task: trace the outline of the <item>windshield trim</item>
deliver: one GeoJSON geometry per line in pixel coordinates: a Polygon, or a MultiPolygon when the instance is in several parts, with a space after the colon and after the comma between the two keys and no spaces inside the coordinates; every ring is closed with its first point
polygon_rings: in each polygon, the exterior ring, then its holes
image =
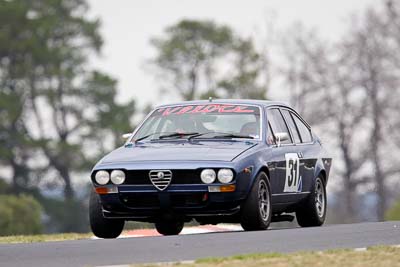
{"type": "MultiPolygon", "coordinates": [[[[129,138],[125,144],[125,145],[131,143],[137,133],[142,127],[145,122],[153,113],[162,108],[177,107],[194,106],[205,105],[203,104],[191,104],[187,103],[189,104],[180,104],[164,105],[157,107],[150,112],[145,117],[135,129],[132,133],[131,137],[129,138]]],[[[264,134],[263,123],[264,119],[263,110],[261,106],[260,105],[252,104],[245,104],[239,103],[241,104],[232,103],[214,102],[209,103],[212,104],[228,105],[243,106],[247,106],[256,107],[259,109],[260,123],[260,134],[259,138],[253,138],[240,139],[243,140],[262,141],[263,139],[264,134]]]]}

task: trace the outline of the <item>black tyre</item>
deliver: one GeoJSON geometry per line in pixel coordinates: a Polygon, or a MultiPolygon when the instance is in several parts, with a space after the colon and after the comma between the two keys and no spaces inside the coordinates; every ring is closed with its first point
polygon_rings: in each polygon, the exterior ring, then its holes
{"type": "Polygon", "coordinates": [[[326,196],[326,188],[323,180],[321,177],[317,177],[314,184],[310,194],[300,208],[296,212],[296,216],[298,224],[302,227],[320,226],[324,223],[326,215],[326,207],[327,203],[326,196]]]}
{"type": "Polygon", "coordinates": [[[121,233],[124,227],[124,220],[116,219],[108,219],[103,217],[102,208],[98,194],[92,191],[90,196],[89,205],[89,214],[90,226],[93,233],[96,237],[103,238],[114,238],[118,237],[121,233]]]}
{"type": "Polygon", "coordinates": [[[267,175],[263,172],[259,173],[247,198],[244,202],[241,207],[241,225],[244,230],[249,231],[260,230],[264,230],[268,228],[270,224],[271,220],[272,213],[271,198],[271,194],[269,182],[267,175]]]}
{"type": "Polygon", "coordinates": [[[156,229],[158,232],[159,233],[163,235],[178,235],[182,230],[184,226],[184,222],[183,221],[175,220],[166,220],[164,221],[157,221],[155,224],[156,229]]]}

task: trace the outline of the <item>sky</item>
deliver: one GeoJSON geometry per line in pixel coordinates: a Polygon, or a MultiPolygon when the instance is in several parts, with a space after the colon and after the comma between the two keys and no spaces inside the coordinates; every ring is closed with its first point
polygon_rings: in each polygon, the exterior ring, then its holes
{"type": "Polygon", "coordinates": [[[346,30],[351,14],[359,13],[369,6],[377,6],[381,0],[337,0],[333,1],[311,0],[245,0],[151,0],[89,0],[91,17],[98,17],[102,21],[101,32],[105,42],[100,57],[92,57],[91,61],[94,66],[110,74],[118,80],[119,100],[123,101],[134,97],[141,108],[149,104],[155,105],[176,100],[158,93],[159,85],[145,63],[156,53],[152,48],[149,41],[153,37],[160,36],[165,28],[185,18],[196,19],[211,19],[219,23],[226,24],[244,36],[252,36],[256,38],[266,33],[267,21],[272,21],[276,24],[273,28],[284,29],[298,22],[316,30],[325,38],[334,39],[343,34],[346,30]]]}

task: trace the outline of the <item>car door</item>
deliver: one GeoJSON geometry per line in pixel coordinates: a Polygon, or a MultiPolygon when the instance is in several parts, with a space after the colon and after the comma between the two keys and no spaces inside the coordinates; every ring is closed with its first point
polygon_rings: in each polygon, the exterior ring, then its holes
{"type": "Polygon", "coordinates": [[[302,143],[302,140],[300,134],[293,117],[295,115],[288,109],[282,107],[281,111],[288,127],[294,142],[294,148],[293,152],[297,154],[292,157],[294,161],[297,161],[298,167],[297,165],[298,171],[298,179],[297,188],[293,188],[292,192],[293,191],[296,193],[301,193],[304,191],[303,189],[308,187],[309,181],[308,173],[306,168],[306,162],[304,156],[305,148],[302,143]]]}
{"type": "Polygon", "coordinates": [[[317,155],[319,148],[318,143],[314,142],[313,136],[310,128],[300,116],[290,111],[290,115],[297,129],[300,136],[301,142],[300,144],[296,144],[296,150],[301,158],[300,173],[303,179],[302,192],[307,193],[311,190],[312,184],[314,180],[315,171],[315,167],[317,159],[317,155]]]}
{"type": "Polygon", "coordinates": [[[280,110],[276,106],[267,110],[268,129],[267,132],[267,141],[272,147],[272,152],[269,159],[270,180],[271,186],[272,200],[274,204],[289,202],[292,201],[284,196],[291,192],[297,183],[294,179],[298,178],[298,166],[296,158],[297,154],[295,154],[293,141],[288,128],[280,110]],[[288,139],[279,143],[276,137],[278,133],[287,133],[288,139]]]}

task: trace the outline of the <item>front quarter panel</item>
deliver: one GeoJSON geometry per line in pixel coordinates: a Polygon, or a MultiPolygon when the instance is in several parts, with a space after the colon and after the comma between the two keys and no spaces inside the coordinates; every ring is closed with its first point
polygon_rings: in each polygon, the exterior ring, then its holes
{"type": "Polygon", "coordinates": [[[238,157],[234,159],[235,167],[239,172],[243,172],[244,168],[251,168],[251,173],[243,177],[240,177],[240,181],[241,199],[245,199],[248,195],[256,178],[260,171],[264,168],[268,168],[268,159],[272,156],[271,148],[266,145],[260,142],[258,145],[247,151],[238,157]]]}

